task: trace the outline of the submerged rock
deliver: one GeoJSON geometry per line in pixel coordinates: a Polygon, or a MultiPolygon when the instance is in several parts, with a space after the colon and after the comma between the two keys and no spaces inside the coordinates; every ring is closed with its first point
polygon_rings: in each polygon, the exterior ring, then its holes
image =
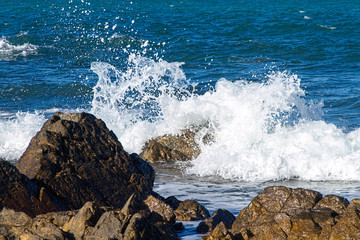
{"type": "Polygon", "coordinates": [[[283,187],[269,187],[251,201],[247,208],[243,209],[238,216],[232,226],[232,234],[238,239],[359,239],[360,235],[360,219],[358,213],[360,209],[359,200],[354,200],[348,206],[348,201],[343,198],[331,195],[323,197],[320,193],[315,191],[302,189],[294,189],[283,187]]]}
{"type": "Polygon", "coordinates": [[[101,205],[117,207],[122,207],[130,196],[134,193],[145,199],[152,190],[155,174],[153,168],[135,154],[130,155],[124,151],[122,146],[112,131],[108,130],[104,122],[87,113],[74,113],[70,114],[56,113],[45,123],[42,128],[31,141],[27,149],[21,157],[16,166],[24,175],[50,191],[69,209],[77,209],[83,206],[87,201],[95,201],[101,205]]]}

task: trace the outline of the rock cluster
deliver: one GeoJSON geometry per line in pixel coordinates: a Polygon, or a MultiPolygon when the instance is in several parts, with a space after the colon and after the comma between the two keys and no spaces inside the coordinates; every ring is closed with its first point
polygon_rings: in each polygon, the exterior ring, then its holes
{"type": "Polygon", "coordinates": [[[0,218],[0,240],[5,239],[179,239],[174,229],[183,230],[183,225],[175,221],[185,218],[194,219],[196,215],[201,220],[209,213],[206,209],[194,200],[187,200],[183,203],[174,197],[165,199],[152,191],[155,173],[152,167],[137,155],[125,152],[114,134],[106,128],[104,122],[87,113],[72,114],[56,113],[43,126],[33,139],[15,167],[4,160],[0,160],[0,218]],[[181,211],[181,217],[176,216],[181,211]]]}
{"type": "Polygon", "coordinates": [[[247,208],[243,209],[238,216],[232,226],[232,234],[238,239],[360,239],[360,220],[359,216],[360,208],[360,200],[356,199],[349,203],[346,199],[332,195],[328,195],[324,197],[318,192],[310,190],[300,189],[294,189],[279,186],[275,187],[267,187],[264,192],[256,196],[250,203],[247,208]]]}
{"type": "MultiPolygon", "coordinates": [[[[302,189],[294,189],[278,186],[266,188],[263,193],[259,194],[236,217],[225,209],[219,209],[210,216],[209,211],[195,200],[180,201],[174,196],[164,198],[152,191],[155,175],[154,169],[137,155],[125,152],[114,134],[108,130],[103,122],[92,115],[84,113],[74,114],[55,113],[31,141],[29,146],[15,167],[6,161],[0,159],[0,240],[9,239],[60,239],[88,239],[179,239],[175,230],[184,230],[181,221],[201,220],[195,231],[201,233],[208,233],[201,238],[205,240],[224,239],[232,240],[255,239],[360,239],[360,199],[355,199],[350,202],[342,197],[332,195],[322,196],[319,192],[302,189]]],[[[166,154],[156,150],[161,155],[153,156],[153,161],[174,159],[174,155],[183,156],[188,160],[200,152],[192,144],[196,142],[194,132],[190,132],[175,136],[166,136],[155,141],[168,149],[166,154]]]]}

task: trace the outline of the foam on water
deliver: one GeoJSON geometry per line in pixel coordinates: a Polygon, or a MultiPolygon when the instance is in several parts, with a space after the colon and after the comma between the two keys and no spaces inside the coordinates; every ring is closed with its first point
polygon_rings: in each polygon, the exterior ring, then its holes
{"type": "Polygon", "coordinates": [[[20,45],[17,45],[11,44],[4,36],[0,38],[0,60],[4,60],[8,61],[10,60],[14,60],[19,57],[25,57],[31,54],[36,54],[38,50],[38,46],[29,43],[25,43],[20,45]]]}
{"type": "Polygon", "coordinates": [[[200,141],[201,154],[185,169],[185,173],[207,176],[217,175],[227,179],[250,181],[261,181],[298,178],[305,180],[360,180],[360,129],[346,134],[336,127],[321,120],[321,104],[316,104],[306,100],[304,91],[300,86],[300,79],[295,75],[285,72],[272,72],[258,82],[218,80],[213,90],[201,95],[187,89],[193,89],[181,69],[181,63],[169,63],[161,59],[156,61],[134,54],[130,54],[127,68],[122,71],[106,63],[92,63],[92,69],[100,78],[94,89],[94,99],[92,103],[92,112],[103,119],[116,134],[126,149],[131,152],[139,152],[147,139],[167,133],[175,133],[185,128],[198,125],[207,126],[204,131],[200,131],[197,139],[209,132],[214,136],[214,142],[207,146],[200,141]]]}
{"type": "Polygon", "coordinates": [[[36,132],[39,131],[42,125],[45,121],[45,115],[38,113],[31,113],[19,112],[14,115],[0,114],[0,157],[14,163],[16,162],[25,150],[29,143],[32,137],[35,136],[36,132]]]}

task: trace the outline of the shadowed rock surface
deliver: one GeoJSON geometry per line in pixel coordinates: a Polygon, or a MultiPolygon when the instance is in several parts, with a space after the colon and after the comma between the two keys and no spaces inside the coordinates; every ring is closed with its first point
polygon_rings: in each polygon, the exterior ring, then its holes
{"type": "Polygon", "coordinates": [[[247,208],[243,209],[238,216],[232,226],[232,234],[238,239],[360,239],[360,220],[359,216],[360,208],[360,200],[355,199],[350,204],[346,199],[332,195],[328,195],[323,198],[321,194],[315,191],[302,189],[293,189],[277,186],[266,188],[263,193],[256,196],[250,203],[247,208]]]}
{"type": "Polygon", "coordinates": [[[12,165],[8,162],[0,159],[0,210],[4,207],[10,208],[15,210],[24,212],[30,216],[33,217],[38,214],[40,214],[52,211],[59,211],[67,209],[58,202],[54,197],[43,188],[38,187],[35,183],[31,182],[27,177],[22,174],[12,165]]]}
{"type": "Polygon", "coordinates": [[[223,223],[227,229],[231,229],[232,225],[236,218],[235,217],[232,213],[224,209],[218,209],[212,214],[211,218],[205,219],[200,222],[196,229],[197,232],[202,233],[211,232],[218,224],[223,223]]]}
{"type": "Polygon", "coordinates": [[[55,113],[52,118],[46,121],[42,128],[31,141],[27,149],[21,157],[16,166],[25,175],[34,181],[40,186],[44,187],[56,196],[68,209],[79,209],[88,201],[95,201],[101,205],[106,205],[116,207],[122,207],[128,198],[134,193],[141,197],[146,198],[151,191],[155,175],[153,168],[135,154],[129,155],[123,148],[112,131],[108,130],[104,122],[87,113],[55,113]]]}
{"type": "Polygon", "coordinates": [[[122,239],[126,240],[130,239],[135,240],[139,239],[148,240],[152,239],[157,240],[175,240],[179,239],[174,229],[161,216],[156,213],[151,212],[143,205],[144,208],[133,209],[132,206],[139,206],[140,200],[135,198],[133,194],[125,205],[123,209],[108,210],[100,207],[95,202],[88,202],[79,210],[49,213],[32,218],[22,212],[16,212],[13,210],[5,208],[0,212],[0,236],[6,239],[55,239],[59,240],[72,239],[122,239]]]}

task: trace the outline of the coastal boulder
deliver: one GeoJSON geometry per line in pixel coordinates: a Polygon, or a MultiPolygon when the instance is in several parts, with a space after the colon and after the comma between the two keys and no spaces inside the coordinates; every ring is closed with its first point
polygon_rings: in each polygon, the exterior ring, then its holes
{"type": "Polygon", "coordinates": [[[155,174],[153,168],[135,154],[130,155],[125,151],[113,132],[108,129],[103,121],[87,113],[62,113],[58,112],[51,117],[31,141],[27,149],[21,157],[16,165],[19,171],[38,184],[48,190],[69,209],[80,209],[87,201],[94,201],[101,205],[117,207],[122,207],[130,196],[134,193],[145,199],[152,190],[155,174]]]}
{"type": "Polygon", "coordinates": [[[226,226],[222,221],[221,223],[219,223],[211,233],[207,234],[200,239],[204,240],[235,240],[235,237],[229,232],[227,227],[226,226]]]}
{"type": "Polygon", "coordinates": [[[242,210],[232,225],[232,234],[238,239],[359,239],[360,235],[360,222],[359,215],[360,209],[359,200],[354,200],[349,204],[347,200],[341,197],[332,195],[328,195],[323,198],[319,192],[303,189],[294,189],[276,186],[266,188],[263,193],[256,196],[245,209],[242,210]]]}
{"type": "Polygon", "coordinates": [[[200,153],[199,143],[208,144],[213,141],[213,136],[209,132],[209,126],[206,125],[202,126],[198,126],[183,130],[178,134],[167,134],[147,141],[142,151],[139,156],[151,163],[165,162],[190,160],[197,157],[200,153]]]}
{"type": "Polygon", "coordinates": [[[15,166],[11,165],[9,162],[0,159],[0,210],[4,207],[10,208],[19,211],[23,212],[32,217],[38,214],[46,213],[47,212],[64,210],[66,208],[60,204],[46,189],[40,187],[18,171],[15,166]]]}

